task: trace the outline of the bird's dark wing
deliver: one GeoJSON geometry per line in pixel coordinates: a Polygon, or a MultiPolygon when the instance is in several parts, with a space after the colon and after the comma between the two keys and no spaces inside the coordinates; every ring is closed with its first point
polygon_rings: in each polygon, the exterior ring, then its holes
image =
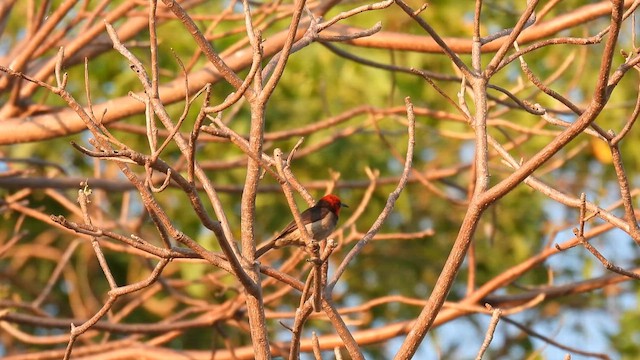
{"type": "MultiPolygon", "coordinates": [[[[256,251],[256,258],[261,256],[268,251],[276,246],[278,240],[283,238],[289,234],[297,229],[296,223],[294,219],[279,233],[270,240],[262,245],[260,245],[256,251]]],[[[327,216],[331,211],[328,207],[317,205],[306,210],[301,213],[301,219],[303,224],[307,224],[319,221],[327,216]]]]}
{"type": "MultiPolygon", "coordinates": [[[[307,224],[315,222],[320,220],[327,216],[327,214],[332,211],[326,207],[321,207],[315,206],[306,210],[301,213],[301,220],[303,224],[307,224]]],[[[275,237],[276,240],[293,231],[297,229],[296,223],[294,219],[275,237]]]]}

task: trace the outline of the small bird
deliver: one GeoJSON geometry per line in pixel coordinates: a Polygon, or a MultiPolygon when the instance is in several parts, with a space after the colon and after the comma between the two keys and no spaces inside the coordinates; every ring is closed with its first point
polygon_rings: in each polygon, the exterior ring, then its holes
{"type": "MultiPolygon", "coordinates": [[[[343,204],[338,196],[332,194],[328,194],[323,197],[313,206],[304,211],[300,214],[301,220],[310,236],[315,240],[322,240],[329,236],[336,227],[340,211],[342,207],[349,207],[345,204],[343,204]]],[[[287,225],[283,230],[270,240],[256,250],[256,258],[261,256],[272,248],[278,248],[289,245],[306,246],[303,235],[300,232],[294,220],[287,225]]]]}

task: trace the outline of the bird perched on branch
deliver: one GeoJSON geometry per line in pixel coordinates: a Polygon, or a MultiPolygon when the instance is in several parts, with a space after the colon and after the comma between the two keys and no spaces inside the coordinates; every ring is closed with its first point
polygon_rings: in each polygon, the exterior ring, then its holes
{"type": "MultiPolygon", "coordinates": [[[[340,211],[342,207],[349,207],[345,204],[343,204],[338,196],[332,194],[328,194],[323,197],[313,206],[304,211],[300,214],[301,220],[310,236],[313,240],[322,240],[329,236],[336,227],[340,211]]],[[[278,248],[289,245],[306,246],[304,237],[300,232],[294,220],[287,225],[283,230],[266,243],[257,249],[255,257],[258,258],[271,249],[278,248]]]]}

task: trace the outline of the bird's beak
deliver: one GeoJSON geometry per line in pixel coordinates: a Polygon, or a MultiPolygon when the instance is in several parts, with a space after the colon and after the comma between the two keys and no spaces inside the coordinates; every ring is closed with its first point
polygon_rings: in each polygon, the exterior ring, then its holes
{"type": "Polygon", "coordinates": [[[347,207],[348,209],[349,206],[343,203],[341,203],[341,207],[347,207]]]}

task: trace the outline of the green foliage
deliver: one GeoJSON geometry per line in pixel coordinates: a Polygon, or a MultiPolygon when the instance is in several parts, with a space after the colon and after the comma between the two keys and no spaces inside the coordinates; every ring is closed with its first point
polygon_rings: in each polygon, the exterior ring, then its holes
{"type": "Polygon", "coordinates": [[[636,309],[635,310],[625,311],[623,315],[621,316],[620,327],[616,334],[612,334],[609,338],[615,348],[619,349],[623,355],[622,359],[637,359],[640,355],[640,332],[636,319],[640,316],[640,312],[636,309]]]}

